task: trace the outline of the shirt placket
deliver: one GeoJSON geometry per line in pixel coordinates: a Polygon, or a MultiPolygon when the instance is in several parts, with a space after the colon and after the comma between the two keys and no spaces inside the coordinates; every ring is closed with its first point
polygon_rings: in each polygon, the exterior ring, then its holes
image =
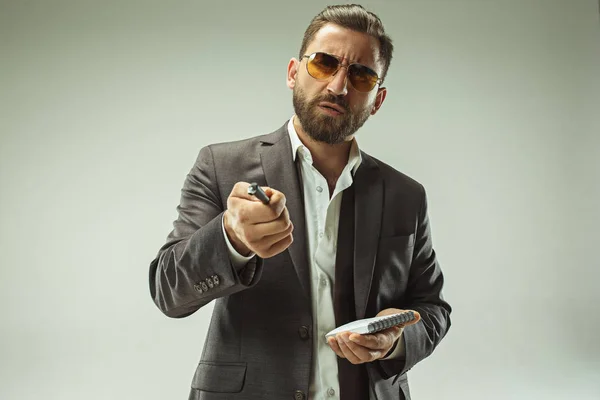
{"type": "Polygon", "coordinates": [[[325,333],[335,328],[335,320],[332,290],[332,279],[335,260],[335,251],[331,244],[331,203],[328,193],[322,187],[327,187],[327,183],[320,173],[315,172],[315,176],[317,200],[317,211],[318,215],[315,260],[315,268],[318,274],[318,281],[314,283],[318,286],[318,311],[319,317],[317,330],[319,338],[317,347],[319,352],[320,364],[323,367],[320,372],[321,380],[321,390],[327,393],[327,398],[332,398],[338,390],[339,385],[337,373],[337,356],[330,348],[325,338],[325,333]]]}

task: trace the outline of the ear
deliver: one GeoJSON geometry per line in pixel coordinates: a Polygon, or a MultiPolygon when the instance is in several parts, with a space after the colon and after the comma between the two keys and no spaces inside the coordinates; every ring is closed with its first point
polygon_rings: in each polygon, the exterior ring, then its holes
{"type": "Polygon", "coordinates": [[[300,63],[296,58],[292,58],[289,62],[287,70],[287,85],[291,90],[295,87],[297,76],[299,65],[300,63]]]}
{"type": "Polygon", "coordinates": [[[376,114],[379,109],[383,103],[386,97],[387,93],[387,88],[383,87],[379,87],[378,90],[376,97],[375,102],[372,109],[371,114],[372,115],[376,114]]]}

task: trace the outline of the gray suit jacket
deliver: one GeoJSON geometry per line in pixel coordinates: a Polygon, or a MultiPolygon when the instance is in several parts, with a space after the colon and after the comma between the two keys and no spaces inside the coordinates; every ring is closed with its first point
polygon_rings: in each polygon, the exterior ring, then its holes
{"type": "MultiPolygon", "coordinates": [[[[186,317],[211,301],[216,300],[208,334],[191,387],[190,399],[303,399],[308,393],[313,348],[311,299],[302,190],[294,162],[286,123],[273,133],[235,142],[216,144],[201,149],[196,162],[185,181],[174,229],[150,266],[150,291],[156,306],[169,317],[186,317]],[[287,250],[269,259],[253,258],[240,272],[232,267],[222,229],[222,214],[226,208],[228,195],[237,181],[256,182],[285,193],[290,217],[294,224],[294,241],[287,250]]],[[[367,365],[371,387],[378,399],[410,399],[406,372],[432,352],[449,329],[451,308],[442,298],[443,277],[432,246],[425,193],[422,185],[362,151],[362,162],[355,174],[355,309],[358,318],[374,317],[381,309],[392,307],[419,310],[423,320],[404,330],[406,357],[401,360],[376,361],[367,365]]]]}

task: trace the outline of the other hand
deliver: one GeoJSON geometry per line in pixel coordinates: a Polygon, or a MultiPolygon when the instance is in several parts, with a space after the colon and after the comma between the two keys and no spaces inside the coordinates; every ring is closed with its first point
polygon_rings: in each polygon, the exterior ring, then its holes
{"type": "MultiPolygon", "coordinates": [[[[417,323],[420,319],[420,314],[414,310],[415,319],[401,326],[397,326],[372,334],[360,334],[348,332],[340,332],[334,337],[327,338],[328,343],[332,349],[339,357],[348,359],[352,364],[360,364],[375,361],[385,357],[402,335],[404,327],[417,323]]],[[[405,311],[400,309],[392,308],[388,308],[378,313],[377,316],[391,315],[405,311]]]]}
{"type": "Polygon", "coordinates": [[[269,204],[264,204],[257,198],[247,193],[250,184],[246,182],[236,182],[227,200],[227,210],[225,211],[223,223],[230,242],[239,253],[246,256],[253,252],[262,258],[269,258],[282,252],[290,246],[293,241],[292,231],[293,227],[286,205],[286,199],[284,194],[274,189],[267,187],[261,187],[270,199],[269,204]]]}

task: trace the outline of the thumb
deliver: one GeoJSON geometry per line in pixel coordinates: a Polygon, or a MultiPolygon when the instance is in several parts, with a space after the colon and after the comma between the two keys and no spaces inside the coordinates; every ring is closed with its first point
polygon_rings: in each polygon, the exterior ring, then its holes
{"type": "Polygon", "coordinates": [[[265,193],[269,198],[273,195],[274,191],[269,187],[265,186],[261,186],[261,187],[265,193]]]}

